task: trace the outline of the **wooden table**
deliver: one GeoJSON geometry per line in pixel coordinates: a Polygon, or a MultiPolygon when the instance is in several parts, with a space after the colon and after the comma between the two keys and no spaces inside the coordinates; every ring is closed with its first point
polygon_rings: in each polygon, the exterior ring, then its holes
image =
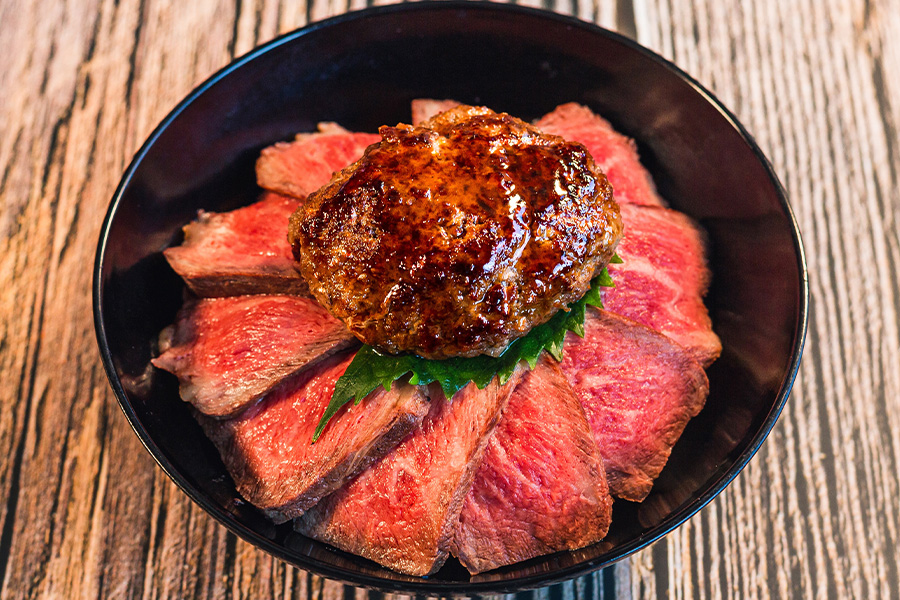
{"type": "MultiPolygon", "coordinates": [[[[229,534],[177,489],[144,451],[115,402],[97,355],[91,315],[90,274],[99,228],[121,172],[157,122],[198,83],[231,60],[270,38],[315,20],[366,5],[358,0],[191,0],[0,0],[0,455],[0,595],[4,598],[227,598],[361,598],[378,595],[325,580],[282,563],[229,534]]],[[[530,593],[548,598],[900,598],[900,137],[900,0],[546,0],[544,7],[614,28],[674,61],[715,93],[753,133],[784,181],[805,239],[813,300],[804,359],[786,410],[759,454],[723,494],[685,525],[642,552],[600,573],[530,593]]]]}

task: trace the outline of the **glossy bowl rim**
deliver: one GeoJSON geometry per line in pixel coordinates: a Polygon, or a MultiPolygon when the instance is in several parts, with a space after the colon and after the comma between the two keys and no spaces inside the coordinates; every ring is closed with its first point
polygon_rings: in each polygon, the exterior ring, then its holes
{"type": "Polygon", "coordinates": [[[103,365],[120,407],[138,438],[169,478],[208,514],[244,540],[289,563],[329,578],[359,586],[394,592],[459,595],[463,594],[506,593],[554,584],[608,566],[648,546],[681,525],[710,502],[729,485],[761,447],[783,410],[799,368],[808,325],[809,287],[806,258],[797,221],[788,201],[786,192],[770,163],[750,134],[730,111],[709,91],[675,64],[625,36],[578,18],[545,10],[509,4],[466,0],[386,5],[353,11],[312,23],[279,36],[232,61],[194,88],[156,127],[137,151],[118,184],[104,219],[98,241],[92,281],[94,327],[103,365]],[[180,473],[145,430],[124,389],[114,365],[103,319],[102,274],[108,237],[121,200],[141,162],[160,136],[185,109],[218,82],[262,55],[302,37],[351,21],[398,12],[441,12],[451,10],[486,11],[512,18],[522,16],[553,21],[612,39],[661,66],[686,83],[721,114],[747,144],[767,173],[790,225],[798,269],[800,295],[794,325],[789,364],[773,404],[746,448],[705,492],[649,530],[647,534],[601,555],[548,573],[521,576],[513,579],[464,582],[433,581],[427,578],[411,581],[384,579],[322,562],[310,556],[292,552],[236,521],[220,507],[209,500],[180,473]]]}

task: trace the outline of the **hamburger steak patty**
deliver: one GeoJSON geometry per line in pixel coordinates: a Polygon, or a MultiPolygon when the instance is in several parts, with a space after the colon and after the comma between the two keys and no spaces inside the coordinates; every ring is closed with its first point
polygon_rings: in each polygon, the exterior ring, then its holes
{"type": "Polygon", "coordinates": [[[545,134],[519,119],[481,107],[459,106],[426,120],[421,127],[402,125],[380,128],[382,141],[369,147],[361,159],[335,175],[331,182],[308,198],[290,219],[289,238],[295,256],[314,296],[364,342],[391,353],[407,351],[429,358],[500,354],[513,339],[521,336],[588,291],[592,277],[608,263],[622,234],[622,221],[610,186],[583,145],[545,134]]]}

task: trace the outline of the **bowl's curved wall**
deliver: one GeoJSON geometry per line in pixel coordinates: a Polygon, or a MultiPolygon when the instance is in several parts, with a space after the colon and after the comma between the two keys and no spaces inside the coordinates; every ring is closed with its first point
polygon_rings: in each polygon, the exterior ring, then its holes
{"type": "Polygon", "coordinates": [[[101,236],[95,272],[95,318],[101,352],[115,392],[134,429],[168,474],[196,501],[240,536],[298,565],[356,584],[434,594],[497,591],[547,584],[609,563],[658,538],[702,507],[730,481],[755,452],[782,408],[797,368],[805,329],[808,293],[800,238],[780,184],[750,137],[710,95],[669,63],[619,36],[569,18],[509,6],[472,3],[427,3],[383,8],[346,15],[285,36],[245,56],[213,77],[173,111],[138,153],[117,191],[101,236]],[[709,372],[712,390],[705,411],[689,425],[649,498],[642,505],[618,502],[608,539],[583,550],[544,557],[474,578],[452,564],[430,579],[406,577],[293,534],[288,526],[275,527],[239,499],[215,451],[194,422],[170,378],[158,376],[149,364],[158,332],[172,320],[181,301],[182,285],[159,254],[200,209],[226,210],[255,200],[254,160],[262,147],[329,120],[360,131],[409,120],[409,101],[417,97],[452,98],[533,119],[570,100],[588,105],[637,141],[643,158],[670,205],[698,219],[708,232],[713,281],[707,303],[725,351],[709,372]]]}

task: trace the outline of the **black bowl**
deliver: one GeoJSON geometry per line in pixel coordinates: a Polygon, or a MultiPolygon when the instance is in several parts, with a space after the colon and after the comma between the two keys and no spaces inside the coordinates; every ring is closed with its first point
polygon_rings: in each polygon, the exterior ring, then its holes
{"type": "Polygon", "coordinates": [[[197,503],[236,534],[280,558],[323,575],[362,586],[428,594],[505,592],[548,584],[603,567],[646,546],[686,520],[718,494],[757,451],[782,410],[798,367],[807,322],[808,284],[800,236],[783,189],[765,157],[742,126],[712,95],[671,63],[619,35],[567,17],[509,5],[443,2],[390,6],[340,16],[285,35],[234,62],[201,85],[160,124],[134,158],[114,196],[100,238],[94,274],[94,313],[98,342],[111,385],[133,429],[166,473],[197,503]],[[159,254],[200,209],[227,210],[255,199],[254,160],[262,147],[329,120],[362,132],[409,119],[409,101],[417,97],[452,98],[533,119],[570,100],[588,105],[637,141],[643,159],[670,205],[696,218],[708,231],[713,281],[707,303],[725,350],[710,370],[711,391],[705,410],[689,424],[649,497],[640,505],[617,500],[609,537],[585,549],[539,558],[471,578],[454,560],[430,578],[407,577],[295,534],[286,526],[274,526],[239,497],[217,454],[179,398],[172,377],[158,375],[149,365],[157,333],[172,320],[182,300],[182,285],[159,254]]]}

